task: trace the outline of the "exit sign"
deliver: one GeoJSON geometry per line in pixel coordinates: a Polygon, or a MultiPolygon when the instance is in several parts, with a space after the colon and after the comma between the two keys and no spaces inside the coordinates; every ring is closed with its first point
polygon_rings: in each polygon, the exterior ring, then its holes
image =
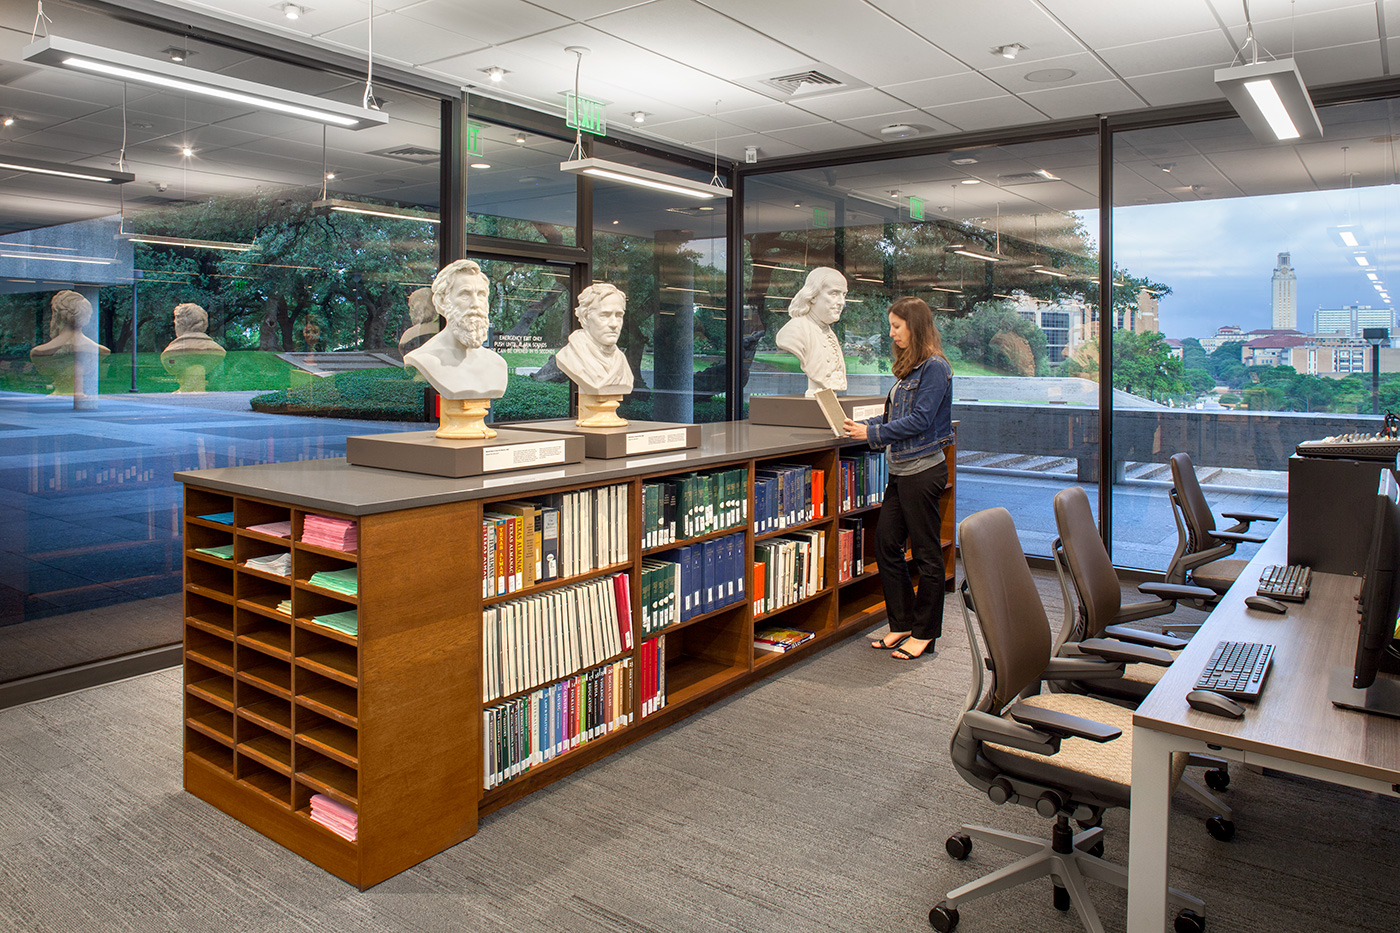
{"type": "Polygon", "coordinates": [[[481,132],[485,128],[481,125],[469,122],[466,125],[466,139],[465,150],[467,154],[478,157],[483,155],[481,148],[481,132]]]}
{"type": "Polygon", "coordinates": [[[828,209],[820,207],[812,207],[812,223],[814,228],[827,228],[830,226],[828,209]]]}
{"type": "Polygon", "coordinates": [[[582,97],[569,92],[566,96],[566,126],[599,136],[606,136],[606,125],[605,106],[602,102],[582,97]]]}
{"type": "Polygon", "coordinates": [[[924,202],[919,198],[911,196],[909,199],[909,210],[911,219],[921,221],[925,219],[924,206],[924,202]]]}

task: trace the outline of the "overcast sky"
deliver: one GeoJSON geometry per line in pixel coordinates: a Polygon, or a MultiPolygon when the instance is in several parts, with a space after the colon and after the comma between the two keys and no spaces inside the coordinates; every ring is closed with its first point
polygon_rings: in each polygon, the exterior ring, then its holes
{"type": "MultiPolygon", "coordinates": [[[[1332,239],[1327,228],[1349,223],[1361,223],[1369,242],[1367,254],[1382,282],[1386,282],[1388,224],[1400,221],[1400,201],[1391,187],[1371,187],[1349,191],[1331,191],[1122,207],[1114,213],[1115,262],[1122,270],[1172,286],[1173,292],[1160,301],[1160,329],[1166,337],[1210,336],[1222,324],[1236,324],[1246,330],[1271,327],[1271,278],[1279,252],[1289,252],[1297,280],[1298,329],[1311,332],[1317,307],[1337,308],[1355,303],[1380,307],[1383,303],[1349,250],[1332,239]]],[[[1400,289],[1400,267],[1392,287],[1400,289]]],[[[1389,292],[1393,300],[1400,300],[1400,290],[1389,292]]],[[[1096,220],[1085,225],[1094,231],[1096,220]]]]}

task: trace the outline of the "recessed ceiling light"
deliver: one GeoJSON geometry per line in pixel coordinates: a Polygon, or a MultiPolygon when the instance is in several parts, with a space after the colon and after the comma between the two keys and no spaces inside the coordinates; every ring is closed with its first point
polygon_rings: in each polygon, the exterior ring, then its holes
{"type": "Polygon", "coordinates": [[[154,128],[154,124],[144,121],[131,121],[129,124],[130,127],[138,129],[150,129],[154,128]]]}
{"type": "Polygon", "coordinates": [[[305,7],[292,3],[282,3],[279,8],[285,17],[290,20],[297,20],[308,11],[305,7]]]}
{"type": "Polygon", "coordinates": [[[16,118],[12,116],[7,116],[3,118],[3,126],[7,127],[12,126],[16,123],[16,118]]]}
{"type": "Polygon", "coordinates": [[[618,220],[613,220],[611,224],[616,225],[620,223],[620,221],[618,220]]]}
{"type": "Polygon", "coordinates": [[[1020,43],[1012,43],[991,48],[991,53],[1010,60],[1014,60],[1020,52],[1028,48],[1020,43]]]}
{"type": "Polygon", "coordinates": [[[192,147],[185,146],[180,149],[180,152],[183,157],[191,157],[194,155],[194,151],[192,147]]]}
{"type": "Polygon", "coordinates": [[[518,144],[524,144],[527,138],[526,134],[522,132],[517,134],[514,141],[518,144]]]}
{"type": "Polygon", "coordinates": [[[1075,76],[1076,72],[1072,69],[1059,68],[1039,70],[1028,73],[1023,77],[1026,81],[1034,83],[1053,83],[1066,80],[1075,76]]]}
{"type": "Polygon", "coordinates": [[[334,172],[327,172],[324,177],[328,180],[333,180],[336,176],[334,172]]]}
{"type": "Polygon", "coordinates": [[[1175,163],[1168,162],[1170,163],[1163,163],[1157,166],[1163,173],[1171,173],[1175,166],[1175,163]]]}
{"type": "Polygon", "coordinates": [[[168,58],[171,62],[181,63],[196,54],[187,49],[171,46],[162,50],[162,54],[168,58]]]}
{"type": "Polygon", "coordinates": [[[702,205],[698,207],[698,211],[713,211],[716,209],[712,206],[706,205],[702,205]]]}
{"type": "Polygon", "coordinates": [[[982,183],[979,179],[968,178],[961,180],[961,184],[966,185],[974,185],[982,183]]]}
{"type": "Polygon", "coordinates": [[[969,156],[963,156],[950,159],[950,163],[957,165],[964,165],[975,164],[979,161],[977,158],[969,156]]]}
{"type": "Polygon", "coordinates": [[[469,164],[471,168],[480,169],[489,169],[492,165],[487,162],[479,161],[470,163],[469,164]]]}
{"type": "Polygon", "coordinates": [[[631,114],[634,124],[644,124],[647,114],[643,111],[636,111],[631,114]]]}
{"type": "Polygon", "coordinates": [[[901,123],[885,126],[879,130],[880,134],[888,138],[900,139],[913,137],[919,135],[920,130],[910,125],[901,123]]]}
{"type": "Polygon", "coordinates": [[[494,83],[500,83],[503,79],[505,75],[509,73],[507,70],[498,66],[490,66],[479,70],[487,75],[490,81],[494,83]]]}

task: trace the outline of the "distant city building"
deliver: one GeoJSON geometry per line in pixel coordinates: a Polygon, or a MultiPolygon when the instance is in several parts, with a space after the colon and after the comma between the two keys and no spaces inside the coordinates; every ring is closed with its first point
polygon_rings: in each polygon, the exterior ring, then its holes
{"type": "Polygon", "coordinates": [[[1278,253],[1278,264],[1272,274],[1272,320],[1274,329],[1296,329],[1297,323],[1296,290],[1297,286],[1296,275],[1290,263],[1290,252],[1278,253]]]}
{"type": "Polygon", "coordinates": [[[1229,343],[1243,343],[1249,340],[1249,336],[1238,325],[1224,325],[1217,329],[1214,335],[1200,339],[1200,343],[1207,354],[1212,353],[1220,347],[1229,343]]]}
{"type": "Polygon", "coordinates": [[[1059,363],[1084,339],[1076,336],[1082,333],[1083,325],[1082,319],[1090,313],[1086,302],[1072,298],[1061,298],[1052,303],[1046,303],[1018,290],[1011,294],[1019,316],[1036,324],[1045,333],[1048,362],[1059,363]]]}
{"type": "Polygon", "coordinates": [[[1172,357],[1179,360],[1183,358],[1184,348],[1181,340],[1174,338],[1164,338],[1164,342],[1168,347],[1172,357]]]}
{"type": "Polygon", "coordinates": [[[1384,327],[1389,329],[1393,336],[1396,331],[1396,313],[1393,307],[1384,307],[1378,308],[1367,305],[1354,304],[1335,309],[1318,308],[1315,314],[1315,332],[1319,335],[1332,334],[1355,338],[1362,337],[1362,329],[1369,327],[1384,327]]]}
{"type": "Polygon", "coordinates": [[[1370,373],[1369,345],[1365,340],[1331,335],[1300,335],[1295,332],[1266,334],[1249,340],[1242,349],[1242,362],[1247,366],[1291,366],[1300,373],[1319,376],[1341,377],[1354,373],[1370,373]]]}
{"type": "Polygon", "coordinates": [[[1155,294],[1148,289],[1144,288],[1138,291],[1136,308],[1132,312],[1132,324],[1131,329],[1136,333],[1159,332],[1158,305],[1158,300],[1155,294]]]}

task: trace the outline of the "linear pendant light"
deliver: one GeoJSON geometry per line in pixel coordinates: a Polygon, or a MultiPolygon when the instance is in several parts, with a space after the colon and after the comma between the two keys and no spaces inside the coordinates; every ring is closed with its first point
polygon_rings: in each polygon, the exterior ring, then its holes
{"type": "Polygon", "coordinates": [[[1004,257],[977,250],[962,244],[955,244],[944,247],[945,252],[952,253],[988,262],[1000,262],[1004,257]]]}
{"type": "Polygon", "coordinates": [[[26,47],[21,55],[24,61],[66,68],[117,79],[246,105],[273,112],[356,130],[388,123],[388,117],[379,111],[323,99],[315,96],[252,82],[212,72],[194,70],[186,66],[127,53],[56,36],[48,36],[26,47]]]}
{"type": "Polygon", "coordinates": [[[110,171],[85,166],[18,158],[9,156],[0,156],[0,170],[14,170],[29,173],[35,173],[112,184],[123,184],[136,180],[133,173],[110,171]]]}
{"type": "Polygon", "coordinates": [[[329,214],[333,212],[357,214],[396,219],[412,220],[432,224],[440,224],[440,217],[434,214],[415,214],[395,209],[391,206],[337,199],[324,199],[313,202],[313,207],[318,213],[329,214]]]}
{"type": "Polygon", "coordinates": [[[703,200],[718,197],[732,197],[732,190],[726,187],[687,179],[672,175],[631,166],[598,158],[586,158],[561,162],[560,169],[564,172],[585,175],[703,200]]]}
{"type": "Polygon", "coordinates": [[[1214,80],[1254,136],[1264,142],[1322,139],[1323,129],[1294,59],[1283,59],[1274,61],[1265,61],[1216,70],[1214,80]]]}
{"type": "Polygon", "coordinates": [[[151,245],[175,246],[238,252],[248,252],[257,248],[255,243],[241,243],[198,239],[192,238],[163,236],[131,233],[119,233],[117,237],[133,243],[141,243],[151,245]]]}

